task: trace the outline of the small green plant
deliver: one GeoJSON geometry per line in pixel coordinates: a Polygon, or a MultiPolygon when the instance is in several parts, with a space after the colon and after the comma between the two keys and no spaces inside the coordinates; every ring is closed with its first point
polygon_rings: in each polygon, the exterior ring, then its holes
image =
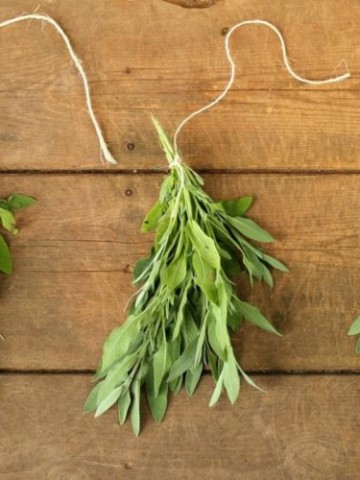
{"type": "MultiPolygon", "coordinates": [[[[354,321],[351,326],[348,332],[348,335],[351,336],[360,334],[360,316],[358,316],[354,321]]],[[[359,337],[356,344],[356,353],[360,353],[360,337],[359,337]]]]}
{"type": "MultiPolygon", "coordinates": [[[[35,199],[26,195],[15,194],[6,199],[0,199],[0,219],[2,227],[7,231],[15,235],[19,232],[16,227],[15,212],[29,206],[35,203],[35,199]]],[[[12,258],[9,247],[3,235],[0,233],[0,271],[6,274],[11,274],[13,270],[13,265],[12,258]]]]}
{"type": "Polygon", "coordinates": [[[272,287],[271,267],[285,272],[288,268],[250,242],[273,242],[272,236],[246,216],[253,200],[250,196],[216,203],[202,190],[203,180],[198,174],[179,160],[170,142],[158,122],[153,120],[170,166],[170,172],[164,179],[158,200],[147,215],[142,226],[142,232],[155,232],[155,242],[149,256],[138,261],[134,268],[134,284],[139,286],[125,323],[114,329],[105,342],[101,361],[95,376],[98,381],[85,402],[84,411],[95,411],[95,418],[117,403],[119,423],[123,425],[130,411],[133,432],[137,435],[140,429],[140,391],[144,388],[153,417],[159,423],[165,414],[169,392],[178,392],[184,384],[189,396],[195,391],[204,367],[209,367],[216,384],[209,406],[215,405],[224,389],[232,404],[238,398],[241,376],[252,385],[256,386],[243,370],[235,357],[228,330],[237,331],[244,319],[269,332],[280,335],[257,308],[240,299],[235,292],[232,276],[246,273],[253,284],[253,279],[262,280],[272,287]]]}

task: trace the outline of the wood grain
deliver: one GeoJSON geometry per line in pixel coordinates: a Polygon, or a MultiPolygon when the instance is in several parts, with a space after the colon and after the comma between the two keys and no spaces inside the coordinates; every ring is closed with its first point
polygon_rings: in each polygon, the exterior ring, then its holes
{"type": "Polygon", "coordinates": [[[81,408],[90,386],[90,376],[54,375],[1,376],[1,437],[0,480],[49,480],[70,479],[79,480],[118,479],[155,480],[162,478],[178,480],[214,479],[229,480],[237,479],[256,480],[263,478],[270,480],[358,480],[360,453],[358,438],[360,425],[358,411],[360,385],[358,376],[294,376],[258,377],[257,380],[268,390],[265,395],[245,385],[237,404],[232,408],[224,397],[214,409],[207,408],[213,385],[209,377],[203,379],[197,392],[191,399],[183,392],[172,399],[165,421],[161,426],[154,424],[144,404],[143,415],[143,433],[136,439],[129,425],[118,427],[114,409],[95,421],[91,416],[81,416],[81,408]]]}
{"type": "MultiPolygon", "coordinates": [[[[124,307],[134,290],[131,286],[131,271],[136,259],[147,254],[151,244],[151,236],[141,235],[139,229],[144,215],[157,196],[162,175],[20,175],[1,175],[2,196],[15,190],[34,195],[39,203],[19,215],[20,235],[11,241],[15,260],[15,274],[8,278],[1,277],[1,334],[7,338],[1,347],[0,367],[4,369],[94,369],[104,340],[113,327],[125,318],[124,307]]],[[[282,339],[248,326],[232,340],[245,368],[252,370],[302,370],[359,370],[359,359],[354,353],[354,340],[345,334],[359,308],[358,287],[360,283],[360,249],[359,224],[360,196],[358,176],[340,175],[223,175],[206,175],[206,189],[217,198],[230,198],[256,192],[257,201],[250,215],[273,233],[278,240],[269,250],[292,267],[289,275],[277,274],[274,290],[257,284],[251,293],[245,279],[238,284],[242,297],[259,305],[285,335],[282,339]]]]}
{"type": "MultiPolygon", "coordinates": [[[[282,64],[278,42],[273,33],[260,27],[250,27],[237,32],[232,42],[239,74],[233,90],[222,105],[190,123],[179,140],[184,156],[192,165],[202,169],[305,170],[359,170],[360,144],[358,110],[360,58],[359,27],[360,4],[351,0],[318,2],[303,0],[299,9],[297,0],[256,1],[256,7],[251,0],[224,0],[204,9],[188,9],[160,0],[130,0],[101,2],[86,0],[82,2],[47,0],[41,3],[41,10],[55,17],[67,31],[89,75],[96,110],[110,146],[119,162],[118,170],[155,169],[165,164],[148,116],[154,112],[171,132],[184,116],[214,98],[227,82],[228,70],[223,50],[222,29],[243,19],[264,18],[274,22],[284,33],[293,67],[302,75],[317,78],[343,73],[347,64],[352,74],[350,81],[316,89],[299,84],[287,75],[282,64]]],[[[0,114],[0,169],[102,169],[97,142],[85,109],[81,83],[61,41],[50,27],[33,22],[28,25],[16,25],[1,31],[0,114]]],[[[2,0],[0,7],[0,19],[32,11],[38,6],[38,0],[2,0]]]]}

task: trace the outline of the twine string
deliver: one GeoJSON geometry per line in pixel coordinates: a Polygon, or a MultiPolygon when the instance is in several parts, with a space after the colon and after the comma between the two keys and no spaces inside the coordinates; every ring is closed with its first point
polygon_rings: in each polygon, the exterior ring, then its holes
{"type": "MultiPolygon", "coordinates": [[[[256,20],[251,20],[243,21],[234,25],[228,32],[225,38],[225,53],[230,66],[230,77],[224,89],[214,100],[192,113],[182,120],[176,129],[173,137],[174,151],[178,153],[178,148],[177,143],[179,134],[187,123],[196,116],[213,107],[219,103],[226,95],[233,85],[235,78],[236,66],[230,50],[230,40],[233,33],[239,28],[246,25],[262,25],[268,27],[275,33],[279,40],[281,48],[283,61],[285,68],[292,77],[302,83],[313,85],[322,85],[339,82],[343,81],[351,76],[350,72],[347,72],[341,75],[321,80],[314,80],[308,79],[297,74],[291,67],[287,53],[285,41],[283,36],[277,27],[268,21],[254,19],[256,20]]],[[[179,155],[177,155],[177,162],[179,162],[179,155]]]]}
{"type": "Polygon", "coordinates": [[[63,40],[72,60],[74,61],[75,66],[79,73],[83,83],[87,110],[95,130],[98,139],[102,157],[110,164],[115,164],[117,163],[110,151],[107,145],[93,109],[88,78],[79,58],[75,52],[68,37],[60,25],[52,18],[44,14],[33,13],[19,16],[0,22],[0,28],[4,27],[28,20],[38,20],[46,22],[52,26],[58,33],[63,40]]]}

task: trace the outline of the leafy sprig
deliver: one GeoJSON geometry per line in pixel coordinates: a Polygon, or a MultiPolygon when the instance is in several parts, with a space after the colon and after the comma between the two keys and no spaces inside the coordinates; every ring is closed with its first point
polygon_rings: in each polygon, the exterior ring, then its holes
{"type": "MultiPolygon", "coordinates": [[[[348,336],[352,336],[360,334],[360,316],[358,316],[353,322],[348,332],[348,336]]],[[[360,353],[360,337],[359,337],[356,344],[356,353],[360,353]]]]}
{"type": "MultiPolygon", "coordinates": [[[[27,207],[35,203],[35,199],[26,195],[16,194],[4,199],[0,199],[0,222],[3,229],[17,236],[18,230],[16,227],[15,212],[27,207]]],[[[6,274],[11,274],[13,270],[13,265],[11,253],[7,242],[4,236],[0,233],[0,271],[6,274]]]]}
{"type": "Polygon", "coordinates": [[[253,200],[250,196],[215,203],[202,189],[203,180],[197,173],[180,161],[170,142],[158,122],[154,120],[162,147],[170,164],[170,172],[164,179],[158,199],[147,215],[142,226],[143,233],[155,231],[155,242],[149,256],[138,261],[134,268],[134,284],[139,286],[126,322],[113,330],[105,342],[101,361],[95,377],[98,382],[89,395],[84,406],[84,411],[95,411],[95,418],[117,403],[119,422],[123,425],[129,413],[135,435],[140,432],[140,390],[144,388],[153,418],[160,423],[166,411],[169,392],[178,392],[184,384],[189,395],[193,394],[205,367],[209,367],[216,384],[209,405],[215,405],[224,389],[232,404],[236,401],[240,388],[240,376],[256,387],[251,378],[244,372],[236,358],[231,344],[229,329],[236,332],[245,320],[273,334],[281,335],[258,309],[236,296],[232,279],[234,275],[247,274],[252,284],[255,278],[273,286],[271,268],[288,271],[283,264],[254,245],[252,241],[267,243],[274,241],[270,234],[246,216],[253,200]]]}

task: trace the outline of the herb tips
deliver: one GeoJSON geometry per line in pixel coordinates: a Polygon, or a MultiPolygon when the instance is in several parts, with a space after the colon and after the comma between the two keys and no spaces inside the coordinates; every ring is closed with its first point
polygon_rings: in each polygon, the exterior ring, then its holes
{"type": "MultiPolygon", "coordinates": [[[[6,199],[0,199],[0,219],[2,227],[7,231],[15,235],[19,232],[16,227],[15,212],[31,205],[35,203],[35,199],[26,195],[15,194],[6,199]]],[[[0,271],[6,274],[11,274],[13,269],[13,263],[9,247],[3,235],[0,233],[0,271]]]]}
{"type": "Polygon", "coordinates": [[[284,265],[252,244],[252,240],[265,243],[274,241],[272,236],[245,215],[253,203],[250,196],[216,203],[202,189],[203,179],[181,161],[159,123],[153,119],[163,149],[170,165],[170,172],[164,179],[158,199],[145,218],[142,228],[143,232],[155,231],[155,242],[149,256],[138,261],[134,268],[134,284],[139,287],[125,323],[115,328],[105,341],[102,358],[95,376],[97,383],[85,401],[84,411],[95,411],[95,418],[117,403],[120,425],[130,414],[133,430],[136,435],[140,432],[140,392],[144,388],[152,415],[157,422],[161,421],[166,411],[169,392],[178,392],[184,384],[189,395],[193,394],[205,367],[209,367],[216,383],[209,405],[215,405],[224,389],[233,404],[239,395],[241,376],[252,385],[256,386],[243,370],[235,357],[228,330],[237,331],[244,320],[272,333],[280,335],[258,309],[237,297],[231,277],[245,272],[253,284],[253,279],[262,280],[272,287],[271,268],[288,271],[284,265]]]}

